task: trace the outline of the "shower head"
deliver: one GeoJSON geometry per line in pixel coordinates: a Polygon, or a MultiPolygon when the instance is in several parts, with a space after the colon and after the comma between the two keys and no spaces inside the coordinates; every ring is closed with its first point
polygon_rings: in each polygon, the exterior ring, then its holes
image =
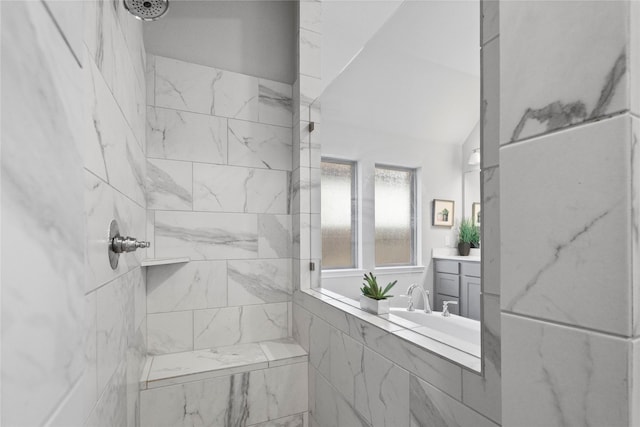
{"type": "Polygon", "coordinates": [[[154,21],[162,17],[167,12],[169,5],[169,0],[123,0],[124,5],[128,12],[135,16],[137,18],[144,21],[154,21]]]}

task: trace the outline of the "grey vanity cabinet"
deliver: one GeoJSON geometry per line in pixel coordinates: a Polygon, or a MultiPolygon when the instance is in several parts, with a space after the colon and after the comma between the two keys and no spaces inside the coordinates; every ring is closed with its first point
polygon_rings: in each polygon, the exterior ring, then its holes
{"type": "Polygon", "coordinates": [[[480,264],[476,262],[469,262],[449,260],[435,260],[435,284],[434,309],[438,311],[442,311],[442,301],[456,301],[459,305],[450,305],[449,310],[452,314],[456,314],[476,320],[480,320],[480,303],[481,291],[480,264]]]}

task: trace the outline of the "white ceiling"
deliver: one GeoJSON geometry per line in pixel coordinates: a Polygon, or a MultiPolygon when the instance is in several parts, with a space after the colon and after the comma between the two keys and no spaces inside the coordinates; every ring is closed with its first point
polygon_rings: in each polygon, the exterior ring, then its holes
{"type": "Polygon", "coordinates": [[[323,71],[342,69],[355,53],[359,53],[327,88],[321,98],[324,128],[334,122],[436,143],[462,144],[479,120],[480,87],[479,76],[479,1],[405,1],[400,5],[396,2],[365,2],[367,8],[373,3],[386,3],[386,8],[379,5],[372,6],[379,12],[364,30],[371,37],[363,42],[363,35],[355,33],[351,39],[342,27],[347,26],[349,13],[352,20],[368,21],[368,15],[354,17],[361,2],[329,2],[331,13],[323,16],[325,33],[334,27],[341,37],[327,35],[323,40],[323,50],[330,52],[322,60],[334,62],[323,64],[323,71]],[[340,16],[338,22],[326,22],[333,16],[340,16]],[[344,14],[337,13],[341,7],[344,14]],[[340,53],[331,55],[332,50],[340,53]]]}

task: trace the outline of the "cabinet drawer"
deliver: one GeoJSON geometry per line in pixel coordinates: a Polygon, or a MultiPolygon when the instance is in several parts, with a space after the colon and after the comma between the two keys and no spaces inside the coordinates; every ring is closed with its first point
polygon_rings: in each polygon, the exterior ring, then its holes
{"type": "Polygon", "coordinates": [[[454,301],[459,303],[456,305],[449,305],[449,312],[452,314],[459,315],[460,306],[460,302],[458,298],[453,297],[446,295],[436,294],[435,299],[435,305],[434,310],[441,312],[443,308],[443,301],[454,301]]]}
{"type": "Polygon", "coordinates": [[[477,277],[481,277],[481,268],[480,263],[472,262],[462,262],[461,265],[462,275],[466,276],[477,277]]]}
{"type": "Polygon", "coordinates": [[[438,272],[454,274],[459,274],[459,264],[457,261],[441,260],[435,260],[435,271],[438,272]]]}
{"type": "Polygon", "coordinates": [[[442,273],[436,273],[436,293],[457,297],[459,296],[460,276],[454,274],[442,273]]]}

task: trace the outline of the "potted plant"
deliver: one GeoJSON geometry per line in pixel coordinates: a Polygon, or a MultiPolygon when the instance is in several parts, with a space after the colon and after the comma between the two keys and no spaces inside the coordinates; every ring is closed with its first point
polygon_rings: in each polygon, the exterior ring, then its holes
{"type": "Polygon", "coordinates": [[[466,218],[461,221],[459,229],[459,238],[458,249],[459,255],[464,256],[468,256],[470,251],[470,247],[478,247],[480,238],[479,227],[472,222],[470,218],[466,218]]]}
{"type": "Polygon", "coordinates": [[[360,298],[360,306],[363,310],[377,314],[387,314],[389,311],[389,302],[387,299],[394,295],[388,295],[389,292],[398,281],[388,283],[384,289],[378,285],[376,277],[370,272],[367,276],[367,274],[363,275],[365,281],[361,290],[362,294],[360,298]]]}

